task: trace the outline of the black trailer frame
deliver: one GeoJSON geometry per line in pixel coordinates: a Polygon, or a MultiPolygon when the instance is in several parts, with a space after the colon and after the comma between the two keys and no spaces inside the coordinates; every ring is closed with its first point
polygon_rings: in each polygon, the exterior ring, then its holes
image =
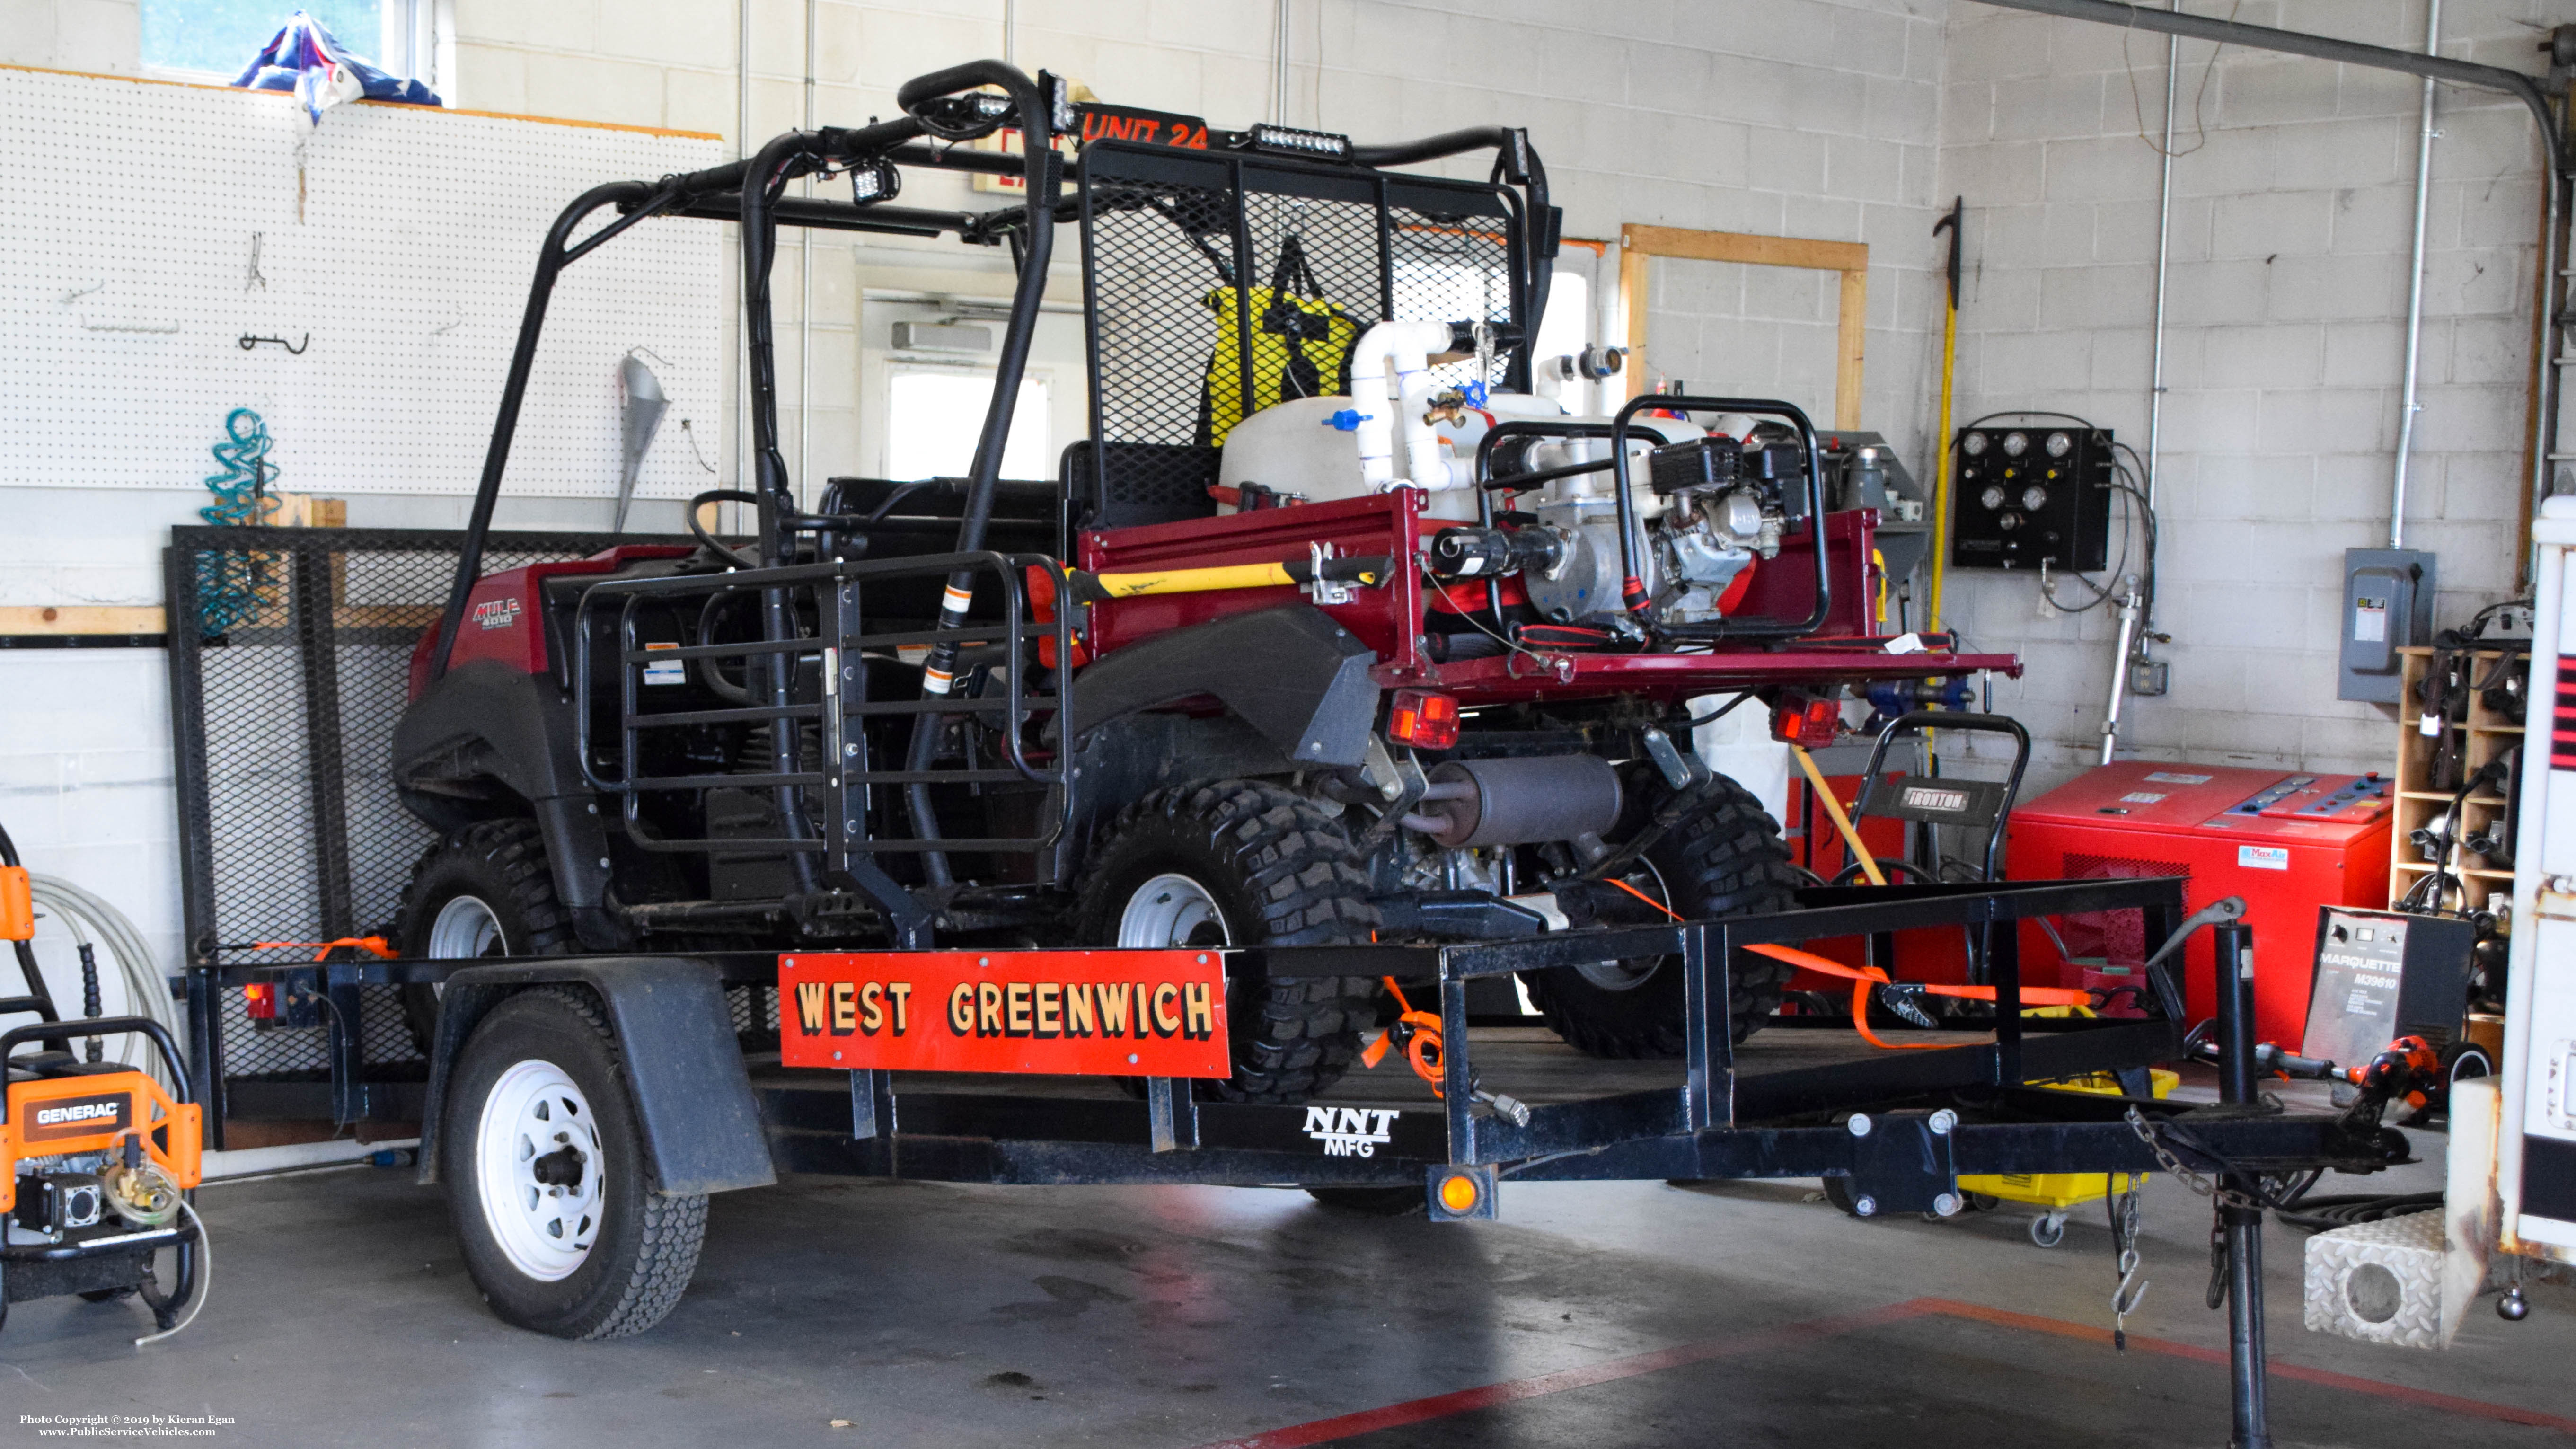
{"type": "MultiPolygon", "coordinates": [[[[1421,1188],[1434,1219],[1493,1218],[1504,1181],[1844,1177],[1863,1213],[1957,1213],[1963,1174],[2188,1171],[2216,1179],[2229,1262],[2237,1445],[2264,1445],[2260,1230],[2261,1179],[2323,1168],[2369,1172],[2407,1158],[2403,1136],[2350,1116],[2287,1114],[2255,1094],[2248,928],[2216,929],[2222,1102],[2214,1105],[2043,1090],[2048,1081],[2107,1072],[2142,1087],[2147,1066],[2185,1057],[2183,991],[2165,964],[2151,969],[2148,1018],[2044,1021],[2020,1015],[2019,922],[2066,913],[2141,910],[2150,940],[2166,939],[2182,916],[2182,881],[2162,879],[1806,889],[1798,909],[1768,915],[1562,932],[1500,943],[1230,949],[1226,969],[1278,976],[1386,975],[1428,987],[1443,1023],[1443,1097],[1437,1108],[1364,1106],[1365,1098],[1281,1106],[1196,1101],[1186,1080],[1150,1079],[1142,1101],[1019,1090],[908,1089],[887,1070],[745,1070],[756,1130],[685,1103],[726,1096],[634,1080],[659,1070],[645,1050],[625,1054],[642,1115],[671,1102],[663,1132],[755,1130],[775,1171],[1002,1184],[1179,1184],[1421,1188]],[[1783,1072],[1739,1072],[1725,1008],[1733,959],[1742,949],[1930,927],[1961,926],[1984,936],[1996,1003],[1993,1042],[1900,1052],[1783,1072]],[[1687,1047],[1679,1086],[1524,1106],[1480,1101],[1467,989],[1477,980],[1600,958],[1668,955],[1685,974],[1687,1047]],[[1475,1189],[1464,1211],[1443,1203],[1442,1185],[1463,1176],[1475,1189]],[[1369,1151],[1334,1150],[1331,1137],[1366,1137],[1369,1151]]],[[[215,966],[190,977],[200,1003],[227,987],[309,970],[329,997],[350,999],[362,987],[466,979],[484,996],[539,981],[584,980],[614,998],[620,962],[586,957],[215,966]]],[[[463,1044],[465,1023],[442,1021],[429,1083],[372,1083],[334,1021],[332,1100],[344,1120],[402,1106],[424,1108],[424,1140],[435,1128],[442,1063],[463,1044]]],[[[706,988],[776,987],[781,957],[751,952],[624,959],[640,975],[695,974],[706,988]]],[[[221,1070],[197,1055],[199,1092],[220,1094],[221,1070]]],[[[423,1152],[422,1180],[439,1177],[435,1153],[423,1152]]]]}

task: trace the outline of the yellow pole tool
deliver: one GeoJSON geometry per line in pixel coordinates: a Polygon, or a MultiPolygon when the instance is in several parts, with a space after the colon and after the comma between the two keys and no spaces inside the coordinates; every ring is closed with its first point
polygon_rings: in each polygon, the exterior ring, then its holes
{"type": "Polygon", "coordinates": [[[1873,886],[1885,886],[1888,882],[1811,755],[1804,747],[1793,744],[1792,749],[1816,797],[1835,826],[1848,851],[1873,886]]]}
{"type": "MultiPolygon", "coordinates": [[[[1302,585],[1313,582],[1317,566],[1311,558],[1282,562],[1099,574],[1075,571],[1070,575],[1074,597],[1080,603],[1147,596],[1302,585]]],[[[1390,560],[1382,557],[1324,559],[1321,566],[1324,578],[1373,587],[1389,576],[1390,560]]]]}
{"type": "Polygon", "coordinates": [[[1944,599],[1953,478],[1951,433],[1959,303],[1962,274],[1962,229],[1965,198],[1957,197],[1951,210],[1933,227],[1935,236],[1948,230],[1947,295],[1936,435],[1936,479],[1932,508],[1931,568],[1926,626],[1932,633],[1944,630],[1944,599]]]}

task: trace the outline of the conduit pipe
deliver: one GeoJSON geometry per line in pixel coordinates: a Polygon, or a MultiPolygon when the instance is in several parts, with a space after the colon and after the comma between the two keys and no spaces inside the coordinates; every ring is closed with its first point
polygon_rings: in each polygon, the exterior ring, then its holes
{"type": "Polygon", "coordinates": [[[1397,483],[1394,468],[1394,410],[1403,414],[1407,468],[1403,483],[1436,492],[1464,485],[1463,470],[1454,469],[1432,424],[1423,419],[1424,404],[1438,385],[1427,369],[1429,356],[1448,350],[1452,332],[1446,323],[1386,320],[1370,328],[1355,345],[1351,358],[1355,429],[1363,482],[1373,491],[1383,492],[1397,483]]]}
{"type": "MultiPolygon", "coordinates": [[[[2407,484],[2412,441],[2419,407],[2418,390],[2430,164],[2434,130],[2435,81],[2427,76],[2421,86],[2418,163],[2414,202],[2409,294],[2400,421],[2392,477],[2388,547],[2393,550],[2404,548],[2407,484]]],[[[2427,55],[2438,54],[2441,0],[2429,0],[2425,48],[2427,55]]]]}
{"type": "MultiPolygon", "coordinates": [[[[2520,100],[2534,119],[2543,153],[2543,221],[2539,272],[2550,292],[2542,300],[2531,419],[2526,439],[2530,469],[2525,502],[2532,517],[2547,494],[2551,458],[2557,435],[2558,380],[2552,358],[2558,344],[2554,326],[2560,267],[2561,180],[2567,161],[2551,99],[2535,77],[2499,67],[2181,12],[2153,10],[2118,0],[1981,0],[1990,5],[2375,68],[2502,93],[2520,100]]],[[[2523,539],[2526,575],[2531,566],[2530,539],[2523,539]]]]}

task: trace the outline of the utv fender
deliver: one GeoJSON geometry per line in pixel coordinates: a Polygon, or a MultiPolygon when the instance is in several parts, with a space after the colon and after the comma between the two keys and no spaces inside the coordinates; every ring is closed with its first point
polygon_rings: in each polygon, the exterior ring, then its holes
{"type": "Polygon", "coordinates": [[[1167,632],[1118,649],[1083,669],[1075,678],[1072,728],[1075,741],[1118,717],[1197,696],[1213,696],[1301,764],[1359,766],[1374,728],[1379,690],[1369,673],[1377,656],[1352,634],[1312,607],[1291,606],[1238,614],[1167,632]]]}
{"type": "Polygon", "coordinates": [[[692,1195],[773,1184],[777,1179],[717,972],[690,957],[627,957],[570,958],[468,967],[448,977],[441,997],[421,1124],[418,1180],[425,1185],[439,1180],[438,1145],[445,1093],[463,1046],[482,1017],[508,995],[531,986],[561,983],[586,985],[600,997],[617,1038],[618,1054],[646,1146],[648,1181],[660,1195],[692,1195]]]}
{"type": "Polygon", "coordinates": [[[543,832],[558,898],[573,914],[585,947],[613,950],[621,941],[602,911],[608,872],[606,829],[580,768],[575,713],[550,676],[525,674],[493,660],[462,664],[429,686],[396,725],[392,748],[393,781],[412,811],[442,830],[493,814],[493,801],[507,796],[505,813],[533,813],[543,832]]]}

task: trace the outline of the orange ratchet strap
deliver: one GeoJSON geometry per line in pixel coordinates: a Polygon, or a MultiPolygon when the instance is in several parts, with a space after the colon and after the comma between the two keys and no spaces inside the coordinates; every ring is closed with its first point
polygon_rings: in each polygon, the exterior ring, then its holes
{"type": "Polygon", "coordinates": [[[318,950],[314,960],[318,962],[325,961],[331,951],[344,947],[358,949],[385,960],[397,959],[398,954],[381,935],[360,938],[350,937],[325,942],[305,941],[261,941],[249,943],[255,949],[295,949],[312,948],[318,950]]]}
{"type": "MultiPolygon", "coordinates": [[[[1882,970],[1875,967],[1855,967],[1788,946],[1756,944],[1743,948],[1792,965],[1854,981],[1852,1019],[1856,1031],[1872,1045],[1885,1049],[1940,1049],[1945,1043],[1891,1043],[1873,1033],[1867,1023],[1868,995],[1874,986],[1899,985],[1929,994],[1992,1002],[1998,994],[1993,986],[1954,985],[1926,983],[1896,983],[1882,970]]],[[[2091,994],[2081,989],[2022,986],[2019,995],[2027,1006],[2090,1006],[2091,994]]]]}
{"type": "Polygon", "coordinates": [[[1445,1096],[1441,1057],[1441,1019],[1437,1015],[1413,1009],[1392,976],[1381,978],[1400,1006],[1399,1023],[1378,1035],[1360,1053],[1364,1067],[1375,1068],[1398,1041],[1403,1044],[1407,1061],[1416,1074],[1431,1085],[1436,1098],[1445,1096]]]}

